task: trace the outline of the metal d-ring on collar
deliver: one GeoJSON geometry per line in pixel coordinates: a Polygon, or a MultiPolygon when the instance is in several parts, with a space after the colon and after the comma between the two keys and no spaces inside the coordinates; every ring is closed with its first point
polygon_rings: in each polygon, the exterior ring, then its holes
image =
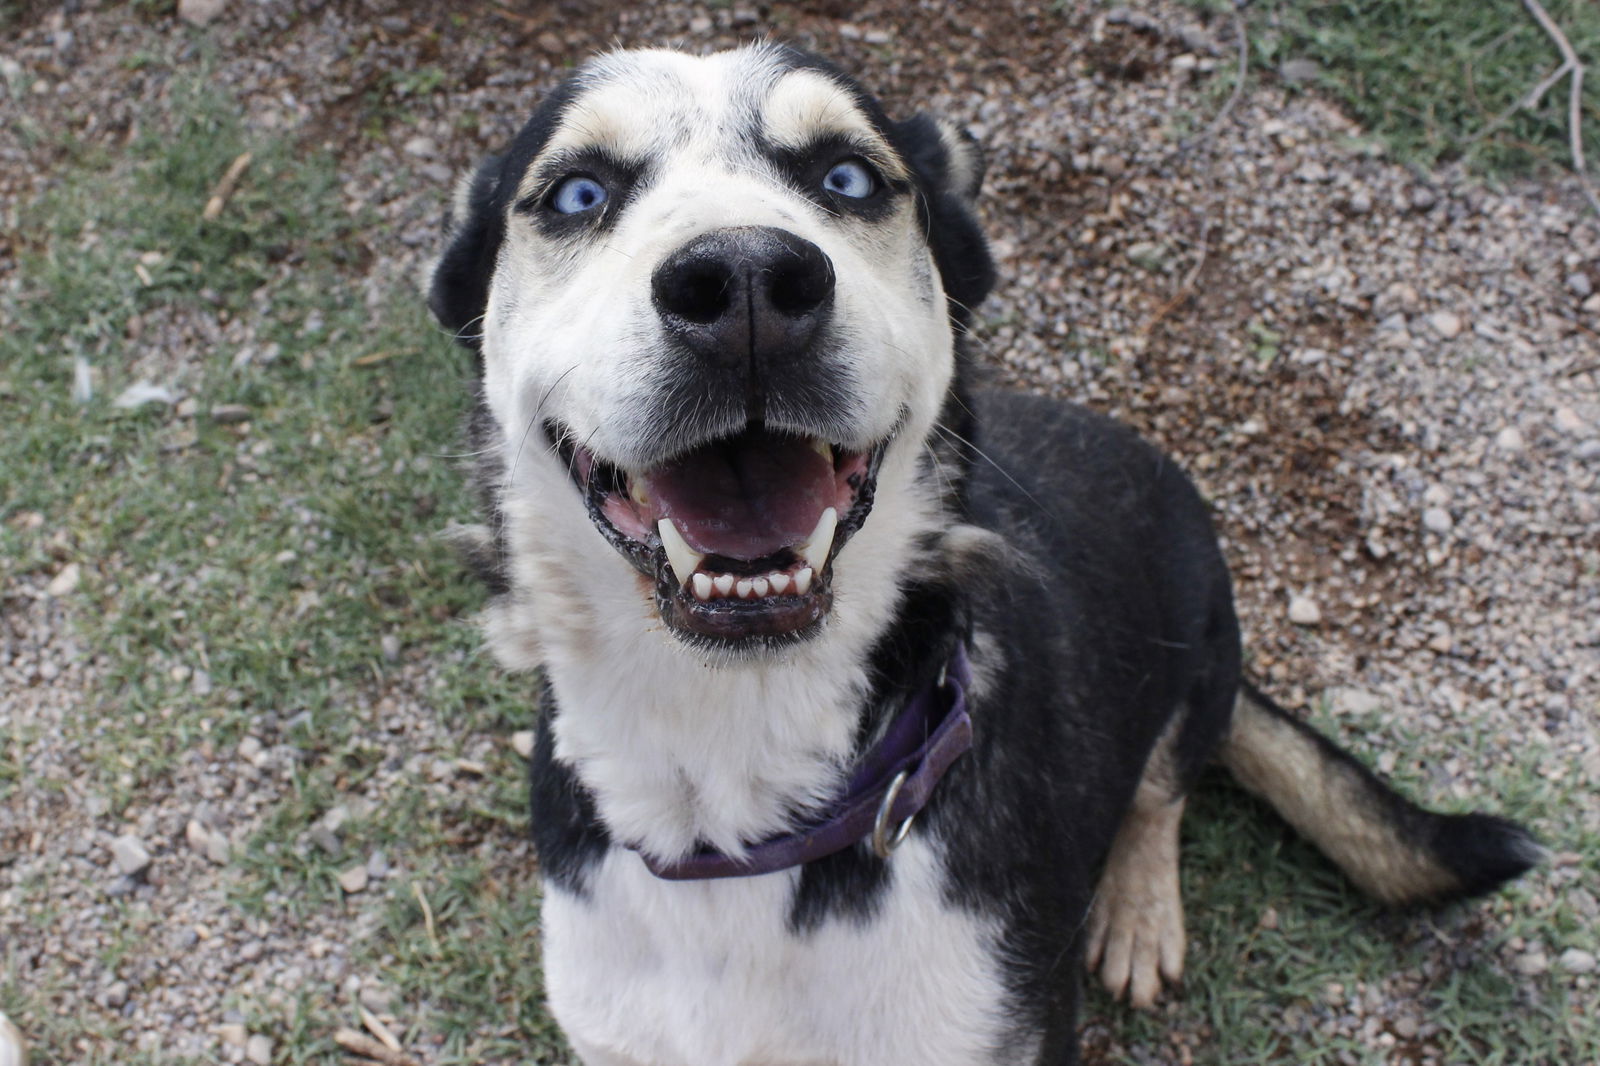
{"type": "Polygon", "coordinates": [[[907,838],[915,818],[914,814],[905,818],[891,832],[889,828],[891,811],[909,774],[908,770],[900,770],[892,780],[879,805],[871,839],[872,850],[878,858],[887,860],[891,854],[907,838]]]}
{"type": "Polygon", "coordinates": [[[964,645],[958,643],[933,684],[915,694],[884,730],[883,737],[859,759],[845,789],[821,818],[786,833],[751,845],[738,857],[707,849],[675,861],[661,862],[645,852],[640,855],[654,876],[670,880],[706,879],[760,875],[808,863],[868,841],[874,854],[883,861],[908,837],[914,818],[930,800],[935,787],[952,764],[972,747],[972,727],[965,696],[972,677],[964,645]]]}

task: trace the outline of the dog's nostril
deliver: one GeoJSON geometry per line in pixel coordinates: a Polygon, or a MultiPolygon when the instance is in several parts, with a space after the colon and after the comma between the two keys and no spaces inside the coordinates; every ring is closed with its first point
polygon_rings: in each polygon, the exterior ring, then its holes
{"type": "Polygon", "coordinates": [[[799,249],[789,248],[790,255],[772,267],[768,284],[768,299],[775,310],[784,315],[797,318],[814,312],[826,302],[834,289],[835,279],[831,260],[814,245],[807,242],[799,249]]]}
{"type": "Polygon", "coordinates": [[[659,272],[653,280],[653,298],[662,309],[692,323],[703,325],[715,322],[727,311],[731,298],[733,277],[727,263],[714,259],[691,259],[673,264],[669,269],[659,272]]]}

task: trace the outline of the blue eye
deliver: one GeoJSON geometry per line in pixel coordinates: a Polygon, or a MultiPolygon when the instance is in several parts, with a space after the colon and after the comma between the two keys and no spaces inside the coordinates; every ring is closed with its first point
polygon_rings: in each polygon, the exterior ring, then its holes
{"type": "Polygon", "coordinates": [[[877,180],[872,170],[863,162],[853,159],[847,159],[834,165],[824,177],[823,186],[827,191],[850,198],[861,199],[870,196],[877,188],[877,180]]]}
{"type": "Polygon", "coordinates": [[[563,214],[576,214],[589,211],[605,203],[608,198],[607,189],[597,181],[587,176],[576,175],[565,178],[557,185],[549,201],[554,210],[563,214]]]}

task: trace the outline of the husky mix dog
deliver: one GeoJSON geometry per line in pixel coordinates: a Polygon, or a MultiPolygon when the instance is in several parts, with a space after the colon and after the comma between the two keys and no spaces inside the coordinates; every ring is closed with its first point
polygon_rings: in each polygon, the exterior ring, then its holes
{"type": "Polygon", "coordinates": [[[430,294],[436,318],[476,353],[482,374],[473,428],[490,522],[462,535],[493,591],[487,638],[508,667],[540,670],[544,692],[532,768],[533,826],[546,893],[542,931],[550,1007],[588,1066],[877,1066],[1075,1063],[1080,966],[1140,1006],[1183,972],[1184,934],[1178,886],[1178,821],[1201,768],[1217,759],[1375,897],[1396,904],[1482,893],[1538,861],[1539,845],[1518,825],[1486,815],[1443,816],[1417,808],[1245,683],[1230,583],[1203,500],[1175,465],[1123,426],[1074,406],[977,387],[965,329],[994,274],[973,210],[982,159],[963,133],[928,115],[895,122],[851,77],[797,50],[765,44],[710,56],[628,50],[593,59],[544,101],[507,149],[463,182],[430,294]]]}

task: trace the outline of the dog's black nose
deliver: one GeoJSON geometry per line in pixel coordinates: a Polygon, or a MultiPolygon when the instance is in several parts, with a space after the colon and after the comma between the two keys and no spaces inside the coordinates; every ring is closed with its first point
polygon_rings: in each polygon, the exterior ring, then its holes
{"type": "Polygon", "coordinates": [[[777,365],[804,354],[831,307],[836,276],[830,259],[816,245],[792,233],[772,227],[736,227],[704,233],[677,250],[658,267],[652,278],[652,294],[657,310],[669,330],[702,359],[724,367],[753,365],[760,377],[763,364],[777,365]]]}

